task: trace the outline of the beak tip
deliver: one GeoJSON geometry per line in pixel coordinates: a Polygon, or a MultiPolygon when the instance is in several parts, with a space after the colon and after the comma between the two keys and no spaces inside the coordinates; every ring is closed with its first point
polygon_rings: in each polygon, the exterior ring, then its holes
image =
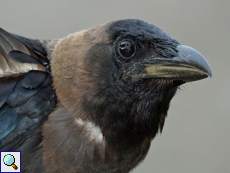
{"type": "Polygon", "coordinates": [[[212,72],[209,64],[205,58],[203,57],[206,62],[206,64],[204,66],[204,70],[205,70],[207,74],[207,78],[208,77],[212,78],[212,72]]]}
{"type": "Polygon", "coordinates": [[[203,67],[203,71],[206,73],[207,77],[213,78],[212,77],[212,72],[210,67],[207,61],[206,62],[207,64],[203,67]]]}
{"type": "Polygon", "coordinates": [[[212,74],[211,69],[208,73],[208,75],[211,79],[212,78],[212,74]]]}
{"type": "Polygon", "coordinates": [[[177,48],[181,57],[183,57],[185,61],[190,62],[188,63],[195,64],[193,65],[197,67],[197,68],[201,70],[207,74],[207,77],[212,77],[212,74],[210,66],[208,62],[201,53],[194,49],[188,46],[183,45],[179,45],[177,48]]]}

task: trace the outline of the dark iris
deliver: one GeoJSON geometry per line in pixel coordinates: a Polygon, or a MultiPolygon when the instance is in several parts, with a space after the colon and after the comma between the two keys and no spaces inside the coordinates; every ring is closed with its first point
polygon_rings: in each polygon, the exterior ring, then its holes
{"type": "Polygon", "coordinates": [[[130,41],[125,40],[127,41],[122,41],[119,45],[118,49],[121,56],[126,59],[130,58],[134,55],[135,51],[135,47],[133,43],[130,41]]]}

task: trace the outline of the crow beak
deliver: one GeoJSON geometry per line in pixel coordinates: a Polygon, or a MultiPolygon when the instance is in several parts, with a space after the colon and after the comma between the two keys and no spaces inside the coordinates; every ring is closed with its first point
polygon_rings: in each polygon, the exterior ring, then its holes
{"type": "Polygon", "coordinates": [[[206,78],[212,76],[211,69],[207,61],[206,60],[199,52],[192,48],[187,46],[182,45],[178,45],[177,48],[178,52],[178,56],[171,58],[163,58],[155,57],[150,59],[146,65],[145,63],[145,70],[143,78],[159,78],[166,79],[177,80],[185,82],[189,82],[198,80],[206,78]]]}

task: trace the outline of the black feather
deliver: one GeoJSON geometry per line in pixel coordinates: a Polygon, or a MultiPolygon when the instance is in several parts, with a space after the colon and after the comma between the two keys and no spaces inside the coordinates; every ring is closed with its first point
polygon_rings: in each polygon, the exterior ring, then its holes
{"type": "Polygon", "coordinates": [[[36,59],[31,56],[28,55],[22,52],[17,50],[14,50],[9,52],[9,56],[15,61],[22,63],[32,63],[39,64],[42,62],[40,62],[36,59]]]}

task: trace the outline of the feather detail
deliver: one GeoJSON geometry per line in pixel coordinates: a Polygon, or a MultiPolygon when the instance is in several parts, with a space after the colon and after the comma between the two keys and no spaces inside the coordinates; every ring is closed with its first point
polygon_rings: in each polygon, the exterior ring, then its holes
{"type": "Polygon", "coordinates": [[[32,52],[29,47],[24,44],[20,41],[12,36],[7,32],[0,28],[0,78],[4,77],[15,76],[26,73],[32,70],[42,71],[46,71],[46,68],[40,63],[39,62],[38,58],[35,53],[32,52]],[[17,54],[22,54],[27,56],[17,56],[17,54]],[[20,57],[25,57],[24,59],[20,59],[20,57]]]}

